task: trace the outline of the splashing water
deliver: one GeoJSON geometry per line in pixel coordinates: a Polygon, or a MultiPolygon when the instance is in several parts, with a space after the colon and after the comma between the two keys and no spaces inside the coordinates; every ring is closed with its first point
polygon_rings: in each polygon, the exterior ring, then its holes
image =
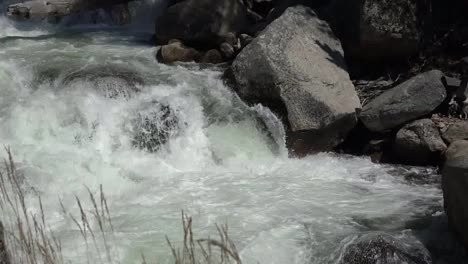
{"type": "MultiPolygon", "coordinates": [[[[236,242],[245,263],[337,263],[346,238],[374,230],[416,233],[430,230],[430,218],[442,209],[442,197],[435,171],[428,168],[407,168],[373,164],[368,159],[321,153],[301,159],[288,159],[284,141],[284,130],[279,121],[266,107],[245,105],[220,79],[222,69],[189,64],[168,66],[157,63],[154,58],[155,48],[143,43],[148,35],[111,30],[105,31],[75,30],[67,32],[44,29],[22,31],[0,16],[0,44],[0,142],[12,147],[19,171],[29,192],[40,194],[52,229],[62,241],[65,257],[75,263],[86,263],[85,247],[74,224],[64,220],[58,201],[59,196],[66,208],[76,208],[75,197],[87,197],[86,185],[95,193],[102,183],[107,195],[115,229],[115,247],[120,263],[138,263],[141,252],[163,263],[171,259],[164,237],[177,238],[180,231],[180,209],[194,216],[196,232],[207,235],[212,234],[214,224],[228,222],[232,238],[236,242]],[[134,141],[157,146],[149,151],[134,141]],[[416,226],[410,224],[419,221],[424,223],[416,226]],[[413,182],[412,177],[425,180],[413,182]],[[135,119],[143,122],[135,126],[135,119]]],[[[30,211],[39,210],[31,203],[30,211]]]]}

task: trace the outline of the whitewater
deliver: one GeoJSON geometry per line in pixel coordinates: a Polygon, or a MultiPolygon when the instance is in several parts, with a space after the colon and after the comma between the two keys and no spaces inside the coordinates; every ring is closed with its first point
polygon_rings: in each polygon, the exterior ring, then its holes
{"type": "MultiPolygon", "coordinates": [[[[165,239],[166,235],[177,243],[181,236],[181,209],[194,218],[194,230],[199,237],[215,236],[215,224],[228,223],[231,238],[236,244],[244,263],[338,263],[347,243],[364,234],[377,231],[414,239],[426,245],[436,257],[451,255],[451,240],[443,211],[440,177],[435,169],[374,164],[369,158],[323,153],[299,159],[288,157],[283,126],[273,113],[261,105],[247,106],[221,80],[223,66],[187,64],[164,65],[157,62],[154,55],[157,49],[150,43],[152,24],[139,20],[124,28],[101,24],[91,25],[71,19],[56,24],[13,22],[0,15],[0,143],[11,148],[27,197],[29,211],[38,213],[37,194],[41,197],[48,225],[62,242],[64,256],[68,263],[87,263],[86,247],[75,224],[64,217],[59,201],[70,211],[78,210],[74,196],[87,200],[87,187],[96,194],[102,184],[108,202],[114,228],[111,243],[118,263],[141,263],[141,254],[162,263],[171,263],[172,257],[165,239]],[[161,125],[170,117],[174,125],[156,150],[135,146],[133,119],[142,115],[161,125]]],[[[6,222],[9,216],[0,216],[6,222]]]]}

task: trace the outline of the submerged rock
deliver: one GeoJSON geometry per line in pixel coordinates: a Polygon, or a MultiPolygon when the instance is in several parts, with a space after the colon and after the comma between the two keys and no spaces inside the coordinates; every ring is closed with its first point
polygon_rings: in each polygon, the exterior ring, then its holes
{"type": "Polygon", "coordinates": [[[341,259],[340,264],[412,264],[431,264],[432,262],[430,254],[427,250],[419,241],[406,239],[400,239],[388,234],[382,233],[373,233],[371,234],[364,235],[358,238],[345,248],[345,251],[341,259]]]}
{"type": "Polygon", "coordinates": [[[436,164],[438,160],[440,160],[441,155],[447,148],[441,137],[438,129],[431,119],[423,119],[422,120],[418,120],[408,124],[398,131],[395,141],[394,150],[396,154],[402,162],[409,164],[420,165],[436,164]]]}
{"type": "Polygon", "coordinates": [[[468,149],[468,141],[462,140],[452,142],[445,154],[445,163],[442,172],[442,186],[444,198],[444,207],[449,220],[449,223],[464,244],[467,249],[468,247],[468,220],[468,149]]]}
{"type": "Polygon", "coordinates": [[[381,132],[398,127],[408,122],[429,114],[435,110],[446,98],[446,91],[441,79],[443,73],[437,70],[433,70],[418,75],[395,87],[385,92],[363,107],[363,109],[359,116],[361,120],[370,131],[377,132],[381,132]]]}
{"type": "Polygon", "coordinates": [[[93,66],[73,72],[65,76],[61,82],[62,86],[72,87],[80,86],[92,89],[104,96],[110,98],[116,98],[121,97],[128,98],[140,90],[138,86],[144,84],[144,78],[139,74],[131,70],[115,66],[93,66]]]}
{"type": "Polygon", "coordinates": [[[177,133],[179,128],[179,121],[173,109],[168,105],[154,101],[149,103],[143,104],[138,108],[130,122],[131,126],[132,144],[136,147],[149,152],[155,152],[159,150],[161,146],[165,144],[169,139],[169,138],[177,133]]]}
{"type": "Polygon", "coordinates": [[[320,20],[311,9],[301,6],[289,7],[279,18],[272,23],[256,38],[240,52],[229,69],[225,72],[225,77],[237,92],[241,98],[250,103],[262,103],[284,116],[289,130],[288,143],[293,153],[300,155],[318,151],[329,150],[339,144],[356,123],[356,110],[361,106],[356,92],[347,72],[340,43],[335,37],[326,22],[320,20]]]}
{"type": "Polygon", "coordinates": [[[247,8],[238,0],[186,0],[177,3],[168,8],[156,21],[156,38],[162,43],[166,43],[168,40],[176,38],[181,40],[188,45],[195,47],[214,48],[224,41],[228,34],[233,33],[237,34],[242,32],[248,28],[247,8]]]}

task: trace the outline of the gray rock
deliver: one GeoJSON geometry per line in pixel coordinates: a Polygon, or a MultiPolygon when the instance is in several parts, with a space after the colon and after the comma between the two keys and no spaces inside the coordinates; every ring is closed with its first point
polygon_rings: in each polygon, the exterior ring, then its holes
{"type": "Polygon", "coordinates": [[[460,140],[462,141],[456,141],[451,144],[445,154],[445,163],[442,172],[442,186],[444,198],[444,207],[449,220],[449,223],[453,229],[461,239],[467,249],[468,247],[468,220],[468,192],[466,191],[468,188],[468,141],[460,140]]]}
{"type": "Polygon", "coordinates": [[[329,150],[339,144],[356,123],[356,109],[361,107],[357,94],[347,72],[340,41],[334,36],[327,23],[319,19],[311,9],[301,6],[296,6],[289,8],[238,54],[231,67],[226,71],[225,76],[229,82],[243,99],[250,103],[262,103],[283,116],[289,132],[288,137],[288,142],[290,149],[299,155],[318,151],[329,150]]]}
{"type": "Polygon", "coordinates": [[[443,130],[442,131],[442,136],[445,141],[449,144],[453,143],[454,141],[461,140],[467,140],[468,138],[468,121],[459,121],[449,125],[443,130]]]}
{"type": "Polygon", "coordinates": [[[132,138],[132,144],[136,147],[149,152],[156,152],[169,140],[171,136],[175,136],[178,132],[179,128],[179,120],[174,110],[169,105],[153,101],[139,105],[130,121],[131,132],[132,138]]]}
{"type": "Polygon", "coordinates": [[[432,262],[430,254],[422,244],[414,238],[400,238],[384,233],[370,233],[362,236],[358,238],[345,248],[345,251],[341,259],[340,264],[412,264],[431,264],[432,262]]]}
{"type": "Polygon", "coordinates": [[[433,70],[418,75],[395,87],[385,92],[363,107],[363,109],[359,116],[362,121],[369,130],[376,132],[380,132],[394,128],[429,114],[435,110],[444,100],[446,96],[446,91],[444,86],[441,81],[442,73],[437,70],[433,70]]]}
{"type": "Polygon", "coordinates": [[[251,41],[252,43],[253,37],[247,34],[241,34],[239,38],[240,38],[241,43],[241,47],[244,47],[247,46],[251,41]]]}
{"type": "Polygon", "coordinates": [[[219,48],[223,56],[227,59],[231,59],[235,57],[235,50],[233,46],[226,42],[225,42],[221,44],[219,48]]]}
{"type": "Polygon", "coordinates": [[[222,55],[219,51],[215,49],[210,49],[212,50],[207,51],[200,60],[199,62],[201,63],[205,63],[218,64],[223,62],[224,60],[222,55]]]}
{"type": "Polygon", "coordinates": [[[156,57],[159,62],[163,63],[184,62],[188,62],[197,61],[201,58],[202,54],[198,51],[196,49],[185,46],[183,43],[173,41],[172,43],[162,46],[158,51],[156,57]]]}
{"type": "Polygon", "coordinates": [[[429,119],[422,119],[409,123],[399,130],[396,136],[394,150],[396,154],[404,163],[409,164],[422,165],[435,164],[440,158],[442,153],[446,150],[447,146],[441,138],[440,133],[433,121],[429,119]]]}
{"type": "Polygon", "coordinates": [[[360,1],[340,0],[333,0],[330,17],[334,23],[335,30],[342,40],[347,56],[357,59],[379,60],[382,59],[404,59],[417,53],[421,36],[421,31],[418,27],[418,19],[417,14],[423,6],[419,7],[417,1],[409,0],[364,0],[360,1]]]}
{"type": "Polygon", "coordinates": [[[156,37],[161,43],[165,43],[171,39],[180,39],[186,44],[194,47],[201,46],[205,48],[216,47],[225,40],[226,36],[230,33],[238,34],[246,30],[249,26],[246,7],[237,0],[187,0],[175,4],[169,7],[160,17],[156,19],[156,29],[155,33],[156,37]]]}

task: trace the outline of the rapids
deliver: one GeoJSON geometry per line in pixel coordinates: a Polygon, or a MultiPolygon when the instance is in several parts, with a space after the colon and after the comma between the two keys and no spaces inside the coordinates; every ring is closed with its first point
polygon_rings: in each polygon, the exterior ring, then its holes
{"type": "MultiPolygon", "coordinates": [[[[87,199],[86,186],[96,193],[102,184],[108,200],[115,232],[112,243],[118,263],[140,263],[141,253],[162,263],[170,262],[171,254],[165,240],[165,235],[178,243],[181,236],[180,210],[194,217],[194,228],[198,236],[215,235],[215,223],[228,223],[231,235],[245,263],[337,263],[347,242],[355,236],[373,231],[382,231],[420,239],[436,256],[452,254],[450,238],[443,213],[439,175],[434,169],[373,164],[369,159],[324,153],[300,159],[288,158],[282,124],[269,110],[259,105],[248,107],[220,79],[222,68],[183,64],[169,66],[157,63],[154,57],[156,49],[147,41],[152,37],[135,23],[123,29],[102,25],[78,25],[69,21],[56,25],[15,23],[0,16],[0,142],[11,147],[19,172],[24,179],[30,212],[39,211],[33,192],[41,196],[47,221],[62,242],[64,256],[71,263],[86,263],[86,248],[74,223],[66,221],[59,204],[59,197],[66,208],[77,211],[75,196],[87,199]],[[177,124],[157,151],[151,152],[133,145],[134,128],[131,121],[144,105],[151,107],[153,101],[169,106],[177,124]],[[106,91],[113,88],[127,96],[107,96],[106,91]],[[439,246],[439,238],[449,242],[439,246]],[[97,81],[90,76],[104,76],[97,81]],[[119,73],[112,75],[112,68],[119,73]]],[[[153,122],[164,126],[163,114],[153,122]]]]}

